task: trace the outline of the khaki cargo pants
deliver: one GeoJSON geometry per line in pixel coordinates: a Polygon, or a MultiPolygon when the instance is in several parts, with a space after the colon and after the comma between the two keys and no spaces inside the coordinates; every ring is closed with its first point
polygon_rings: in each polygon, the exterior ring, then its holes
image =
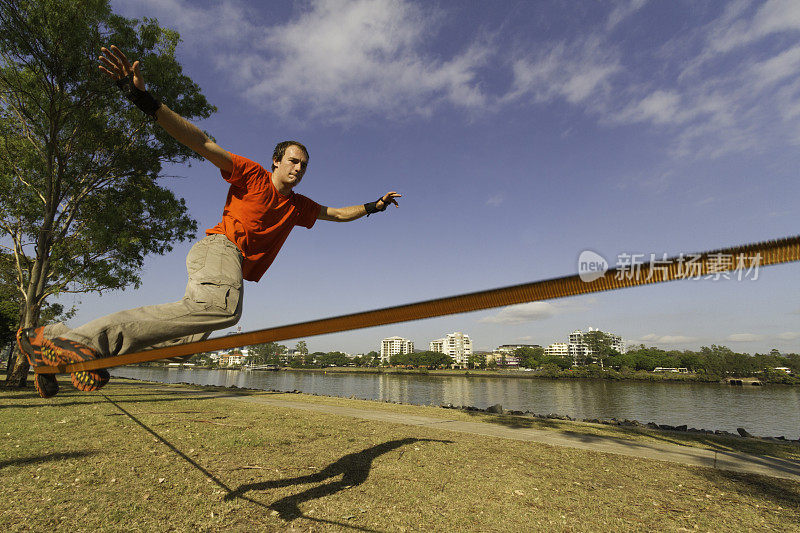
{"type": "Polygon", "coordinates": [[[61,336],[87,345],[97,350],[105,357],[140,351],[146,349],[203,340],[216,330],[232,326],[241,319],[243,294],[242,275],[242,253],[224,234],[214,234],[206,237],[192,247],[186,259],[188,279],[185,295],[182,300],[176,302],[143,307],[115,313],[95,320],[83,326],[68,331],[61,323],[45,330],[47,336],[61,336]]]}

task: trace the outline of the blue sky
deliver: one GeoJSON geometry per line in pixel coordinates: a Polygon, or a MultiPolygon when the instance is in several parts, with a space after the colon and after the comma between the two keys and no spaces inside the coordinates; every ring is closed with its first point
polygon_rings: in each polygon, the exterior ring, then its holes
{"type": "MultiPolygon", "coordinates": [[[[296,228],[265,278],[245,288],[244,331],[576,273],[579,253],[590,248],[615,264],[618,254],[694,252],[798,234],[798,169],[800,134],[800,3],[789,1],[747,2],[501,2],[417,2],[406,0],[233,1],[127,0],[112,4],[122,16],[154,17],[183,36],[177,54],[185,69],[220,111],[200,124],[222,147],[268,165],[274,143],[289,138],[305,142],[311,154],[309,169],[297,192],[334,207],[365,203],[392,189],[404,194],[399,208],[348,224],[318,222],[312,230],[296,228]]],[[[396,334],[412,339],[419,348],[451,331],[468,332],[478,350],[504,344],[565,342],[569,331],[590,326],[621,334],[627,341],[683,350],[719,343],[738,351],[800,351],[799,264],[762,268],[756,281],[685,281],[305,339],[311,350],[363,352],[378,348],[379,339],[396,334]]],[[[184,259],[191,243],[182,243],[168,256],[148,258],[141,289],[81,298],[75,325],[119,309],[180,299],[185,281],[184,259]]],[[[167,184],[183,197],[203,230],[219,222],[227,188],[210,162],[166,168],[167,184]]]]}

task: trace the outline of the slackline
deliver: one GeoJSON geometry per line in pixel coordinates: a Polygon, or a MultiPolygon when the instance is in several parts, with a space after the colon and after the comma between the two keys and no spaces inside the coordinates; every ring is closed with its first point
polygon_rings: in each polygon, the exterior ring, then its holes
{"type": "Polygon", "coordinates": [[[519,304],[684,279],[692,279],[729,277],[738,271],[740,278],[743,271],[761,267],[800,260],[800,235],[781,239],[694,254],[683,254],[671,258],[633,265],[620,265],[607,271],[603,276],[588,282],[574,275],[385,308],[242,333],[185,344],[148,350],[66,365],[34,367],[35,372],[44,374],[63,373],[106,368],[278,341],[319,335],[519,304]]]}

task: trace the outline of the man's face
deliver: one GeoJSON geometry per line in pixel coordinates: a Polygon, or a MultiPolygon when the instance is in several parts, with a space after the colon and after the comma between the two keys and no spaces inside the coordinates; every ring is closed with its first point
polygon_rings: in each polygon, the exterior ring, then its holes
{"type": "Polygon", "coordinates": [[[281,161],[273,160],[275,167],[273,174],[273,179],[284,186],[290,189],[299,184],[306,170],[308,160],[304,151],[297,146],[291,144],[286,150],[281,161]]]}

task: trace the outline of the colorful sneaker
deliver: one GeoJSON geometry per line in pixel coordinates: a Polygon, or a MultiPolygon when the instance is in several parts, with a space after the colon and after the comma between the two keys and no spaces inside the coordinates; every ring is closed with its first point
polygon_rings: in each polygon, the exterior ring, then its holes
{"type": "MultiPolygon", "coordinates": [[[[92,348],[81,343],[60,337],[52,339],[43,339],[42,344],[43,357],[51,357],[63,364],[68,364],[87,361],[102,358],[101,354],[92,348]]],[[[110,379],[110,375],[106,369],[72,372],[71,377],[72,384],[78,389],[84,391],[96,391],[103,387],[110,379]]]]}
{"type": "Polygon", "coordinates": [[[43,344],[45,340],[44,333],[44,327],[28,328],[20,329],[17,333],[17,343],[21,352],[25,354],[29,362],[32,367],[43,366],[55,366],[59,363],[58,359],[53,357],[49,351],[43,349],[43,344]]]}
{"type": "Polygon", "coordinates": [[[59,387],[55,374],[34,374],[34,385],[41,398],[49,398],[56,395],[59,391],[59,387]]]}
{"type": "Polygon", "coordinates": [[[82,391],[90,392],[98,390],[108,383],[110,376],[109,372],[105,369],[96,369],[98,370],[79,371],[71,374],[71,381],[74,387],[82,391]]]}
{"type": "Polygon", "coordinates": [[[53,339],[43,338],[41,342],[43,358],[58,360],[58,364],[68,364],[88,361],[101,358],[101,354],[92,348],[81,343],[63,338],[64,337],[58,337],[53,339]]]}

